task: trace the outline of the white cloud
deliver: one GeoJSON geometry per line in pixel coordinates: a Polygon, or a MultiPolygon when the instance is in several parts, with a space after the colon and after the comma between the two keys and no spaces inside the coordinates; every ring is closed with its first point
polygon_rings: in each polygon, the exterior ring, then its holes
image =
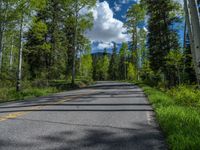
{"type": "Polygon", "coordinates": [[[178,2],[183,5],[184,4],[184,0],[175,0],[173,1],[178,2]]]}
{"type": "MultiPolygon", "coordinates": [[[[94,24],[93,29],[86,34],[91,41],[107,43],[115,42],[119,43],[130,40],[129,39],[129,36],[124,32],[126,32],[126,28],[123,27],[124,23],[114,18],[113,17],[113,12],[109,6],[108,2],[104,1],[105,2],[97,2],[96,7],[92,10],[94,18],[94,24]]],[[[101,44],[100,47],[102,46],[101,44]]]]}
{"type": "Polygon", "coordinates": [[[116,3],[115,1],[114,4],[114,9],[116,12],[121,11],[121,5],[116,3]]]}
{"type": "Polygon", "coordinates": [[[112,43],[106,42],[102,42],[98,44],[97,48],[100,49],[106,49],[104,48],[108,49],[113,48],[114,44],[112,43]]]}
{"type": "Polygon", "coordinates": [[[122,4],[129,4],[127,3],[134,2],[139,3],[141,1],[139,0],[120,0],[118,1],[122,4]]]}

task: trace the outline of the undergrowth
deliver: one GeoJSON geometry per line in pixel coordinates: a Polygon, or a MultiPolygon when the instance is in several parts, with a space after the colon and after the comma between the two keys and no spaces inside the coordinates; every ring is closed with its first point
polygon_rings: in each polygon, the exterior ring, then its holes
{"type": "Polygon", "coordinates": [[[153,88],[143,84],[139,84],[144,90],[144,91],[148,96],[150,102],[153,106],[155,110],[157,119],[162,129],[166,136],[168,145],[171,150],[199,150],[200,146],[200,113],[199,109],[200,95],[200,91],[192,87],[184,86],[182,85],[167,91],[167,92],[160,91],[159,89],[153,88]]]}
{"type": "Polygon", "coordinates": [[[58,92],[65,91],[77,88],[83,87],[93,82],[86,80],[76,80],[75,84],[72,88],[70,81],[62,80],[55,80],[47,82],[48,81],[41,80],[37,80],[32,82],[24,81],[22,84],[23,86],[21,91],[20,92],[16,92],[15,84],[12,84],[6,83],[7,87],[3,84],[0,85],[0,103],[5,102],[23,100],[27,100],[30,98],[44,96],[48,95],[52,93],[56,93],[58,92]]]}

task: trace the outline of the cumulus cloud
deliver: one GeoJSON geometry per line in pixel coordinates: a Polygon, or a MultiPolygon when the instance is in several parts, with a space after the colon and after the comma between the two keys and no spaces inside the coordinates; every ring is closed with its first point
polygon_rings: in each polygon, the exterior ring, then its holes
{"type": "Polygon", "coordinates": [[[104,47],[107,45],[107,46],[109,45],[105,43],[108,43],[115,42],[119,43],[130,40],[129,39],[129,37],[126,33],[126,28],[123,27],[124,23],[118,20],[113,17],[113,12],[111,8],[109,6],[108,2],[104,1],[105,2],[97,2],[96,7],[92,10],[94,18],[94,25],[92,30],[87,32],[86,34],[88,38],[92,41],[96,42],[100,42],[100,43],[99,47],[103,48],[104,47]],[[102,44],[103,43],[105,44],[102,44]]]}
{"type": "Polygon", "coordinates": [[[106,42],[102,42],[98,44],[97,48],[100,49],[106,49],[104,48],[109,49],[111,48],[115,45],[112,43],[106,42]]]}
{"type": "Polygon", "coordinates": [[[121,11],[121,5],[116,3],[115,1],[114,5],[114,9],[116,12],[121,11]]]}

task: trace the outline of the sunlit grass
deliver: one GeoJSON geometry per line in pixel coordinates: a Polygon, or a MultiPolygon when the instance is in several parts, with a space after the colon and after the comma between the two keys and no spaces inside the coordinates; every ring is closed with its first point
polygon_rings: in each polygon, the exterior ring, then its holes
{"type": "Polygon", "coordinates": [[[44,96],[63,91],[71,90],[72,89],[84,87],[92,83],[92,81],[86,80],[77,79],[75,82],[75,84],[72,88],[71,81],[61,80],[55,80],[48,82],[48,84],[47,85],[46,81],[40,80],[32,82],[23,82],[22,84],[23,86],[21,91],[20,92],[16,92],[16,89],[13,84],[12,86],[11,83],[7,88],[4,84],[3,88],[1,85],[0,88],[0,103],[12,101],[25,100],[27,100],[31,98],[36,97],[44,96]]]}
{"type": "Polygon", "coordinates": [[[140,85],[148,96],[150,102],[153,106],[155,110],[157,119],[159,123],[161,128],[165,134],[170,149],[175,150],[199,150],[200,146],[200,121],[199,100],[199,91],[191,88],[182,86],[180,87],[175,88],[167,92],[163,92],[157,89],[144,85],[140,84],[140,85]]]}
{"type": "Polygon", "coordinates": [[[16,92],[15,88],[1,88],[0,91],[0,103],[2,102],[6,102],[18,100],[22,100],[34,97],[44,96],[49,94],[51,93],[55,93],[59,91],[55,88],[49,87],[47,88],[33,88],[23,89],[22,91],[18,92],[16,92]]]}

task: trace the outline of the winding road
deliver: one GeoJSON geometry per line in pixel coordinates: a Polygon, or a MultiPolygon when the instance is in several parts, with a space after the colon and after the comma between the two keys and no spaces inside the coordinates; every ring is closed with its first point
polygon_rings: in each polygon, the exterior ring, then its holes
{"type": "Polygon", "coordinates": [[[117,82],[96,82],[98,83],[87,88],[60,93],[45,97],[43,97],[28,101],[15,102],[2,104],[0,106],[0,150],[163,150],[167,149],[163,136],[157,124],[156,124],[153,110],[142,90],[138,87],[132,84],[117,82]]]}

